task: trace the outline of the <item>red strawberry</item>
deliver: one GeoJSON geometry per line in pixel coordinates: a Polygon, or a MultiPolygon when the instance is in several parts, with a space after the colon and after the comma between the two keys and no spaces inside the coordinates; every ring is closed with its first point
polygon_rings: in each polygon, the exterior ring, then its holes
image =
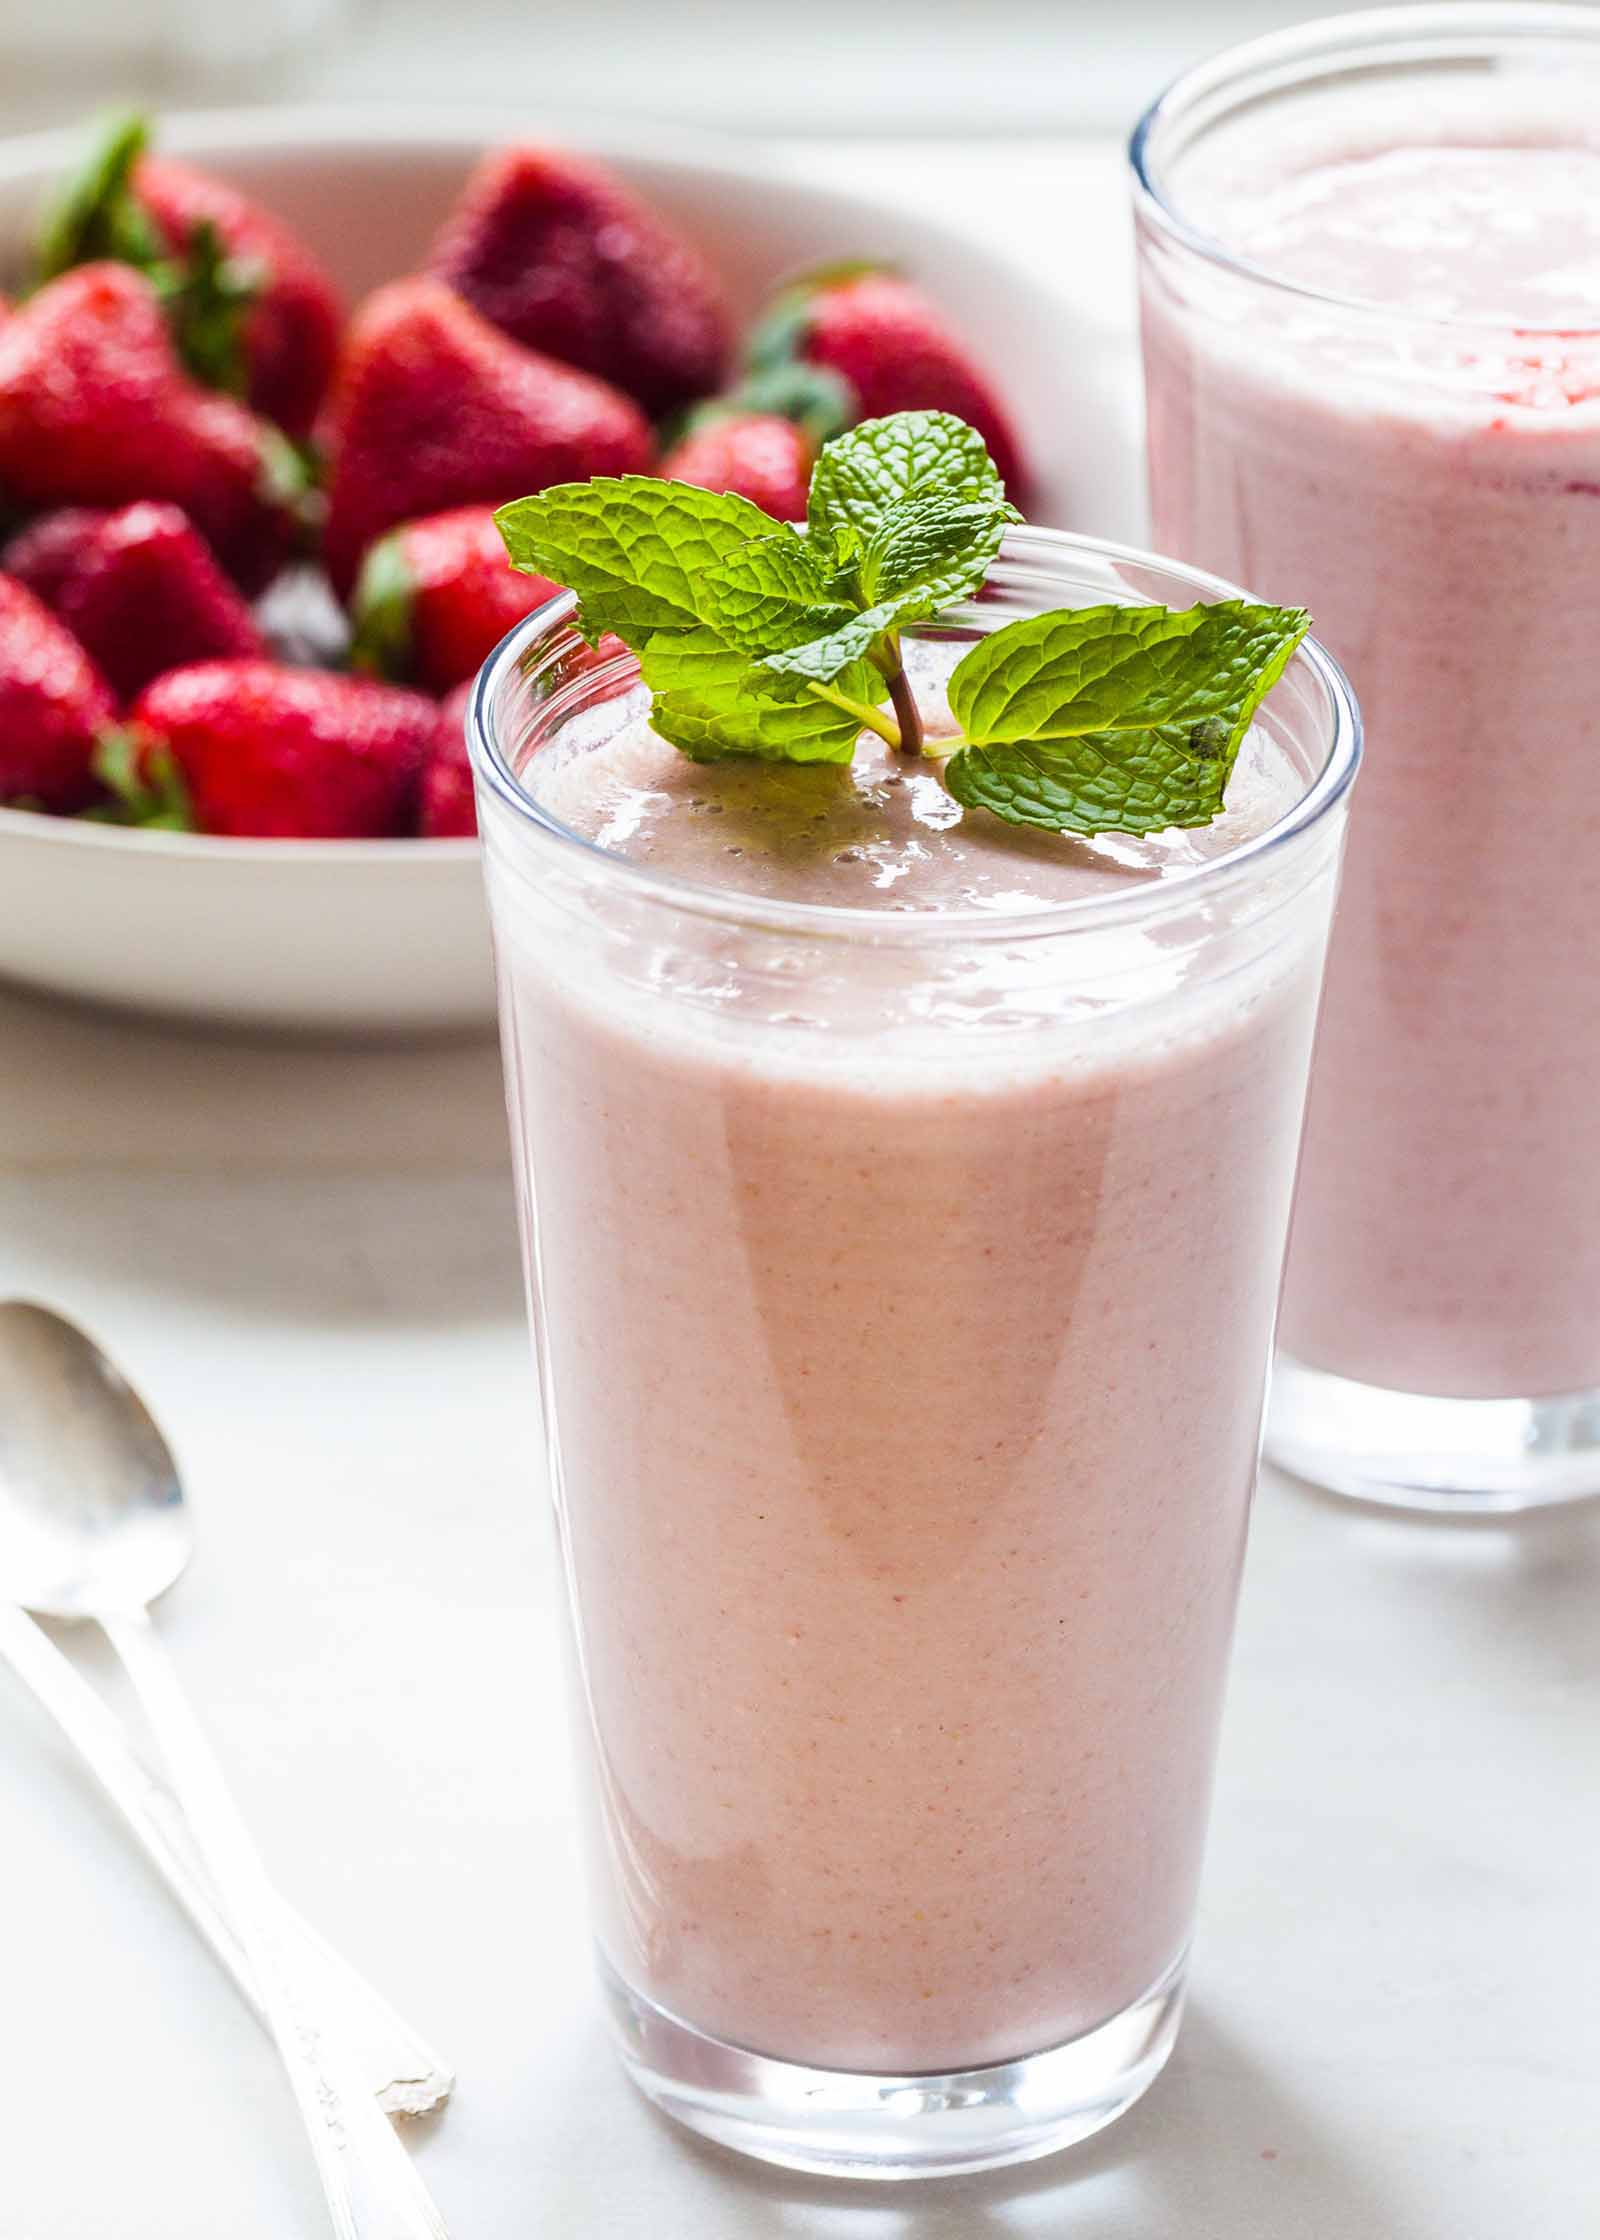
{"type": "Polygon", "coordinates": [[[197,228],[211,226],[224,252],[242,271],[249,293],[241,335],[248,400],[253,408],[297,437],[308,433],[331,375],[337,353],[342,307],[331,279],[303,242],[277,217],[220,180],[172,159],[147,155],[137,164],[132,191],[156,222],[170,250],[181,255],[193,242],[197,228]]]}
{"type": "Polygon", "coordinates": [[[386,837],[415,830],[420,773],[438,741],[440,711],[433,700],[384,684],[255,660],[207,662],[170,672],[149,686],[135,703],[129,718],[152,745],[167,749],[187,787],[198,829],[228,836],[306,839],[386,837]]]}
{"type": "Polygon", "coordinates": [[[54,611],[64,590],[77,573],[103,524],[112,516],[103,508],[62,508],[36,517],[17,531],[0,552],[0,567],[24,583],[44,604],[54,611]]]}
{"type": "Polygon", "coordinates": [[[324,428],[333,463],[324,556],[335,587],[347,596],[363,553],[380,535],[400,523],[470,503],[495,504],[562,481],[648,470],[653,454],[650,430],[634,405],[613,388],[509,341],[437,280],[415,279],[390,283],[362,305],[347,331],[324,428]]]}
{"type": "Polygon", "coordinates": [[[441,694],[471,677],[510,628],[560,589],[546,578],[519,573],[511,565],[490,507],[474,505],[435,515],[391,531],[368,550],[352,599],[355,666],[441,694]]]}
{"type": "Polygon", "coordinates": [[[441,704],[438,743],[422,775],[419,831],[424,838],[471,837],[477,829],[472,773],[465,740],[465,720],[473,686],[471,678],[455,688],[441,704]]]}
{"type": "Polygon", "coordinates": [[[859,266],[827,269],[797,281],[779,297],[752,340],[751,361],[759,374],[798,360],[830,371],[847,383],[853,402],[851,422],[912,410],[941,410],[966,421],[982,435],[1013,502],[1021,502],[1026,479],[1009,418],[990,385],[929,299],[910,283],[887,271],[859,266]]]}
{"type": "Polygon", "coordinates": [[[0,574],[0,802],[20,802],[65,814],[87,807],[101,792],[92,767],[96,748],[116,722],[112,691],[83,648],[24,584],[0,574]]]}
{"type": "Polygon", "coordinates": [[[191,384],[177,363],[152,282],[125,265],[105,262],[80,267],[46,286],[0,327],[0,488],[25,504],[119,506],[141,498],[168,498],[183,508],[237,581],[256,588],[277,571],[297,532],[298,466],[282,435],[235,402],[191,384]]]}
{"type": "Polygon", "coordinates": [[[814,448],[804,431],[792,421],[775,415],[714,408],[692,420],[689,430],[662,462],[661,475],[710,490],[741,495],[777,519],[804,520],[814,448]]]}
{"type": "Polygon", "coordinates": [[[113,118],[46,213],[38,244],[38,278],[48,280],[73,267],[104,257],[130,263],[157,283],[182,356],[198,379],[248,398],[254,408],[298,436],[308,431],[332,368],[342,310],[329,277],[299,238],[276,217],[218,179],[178,162],[144,154],[150,133],[144,117],[134,114],[113,118]]]}
{"type": "Polygon", "coordinates": [[[428,268],[516,341],[601,377],[634,398],[653,418],[719,387],[730,351],[730,325],[719,281],[701,255],[604,167],[557,149],[520,146],[488,155],[476,169],[434,247],[428,268]]]}
{"type": "Polygon", "coordinates": [[[179,507],[146,501],[107,515],[75,509],[42,518],[14,539],[0,560],[49,604],[89,652],[124,702],[168,669],[215,657],[261,657],[268,648],[245,603],[179,507]]]}

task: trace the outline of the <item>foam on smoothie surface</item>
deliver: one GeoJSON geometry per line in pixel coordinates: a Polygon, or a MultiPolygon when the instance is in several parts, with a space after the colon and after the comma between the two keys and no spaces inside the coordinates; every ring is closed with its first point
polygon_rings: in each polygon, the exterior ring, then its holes
{"type": "MultiPolygon", "coordinates": [[[[966,811],[943,789],[933,760],[906,758],[865,735],[850,767],[779,764],[744,758],[696,764],[656,736],[643,714],[597,746],[555,757],[529,773],[540,805],[572,830],[629,860],[705,885],[776,900],[856,908],[1007,911],[1036,908],[1193,868],[1272,828],[1306,792],[1307,777],[1259,724],[1246,738],[1231,780],[1224,814],[1208,827],[1141,837],[1117,835],[1092,840],[1010,826],[984,811],[966,811]]],[[[932,740],[951,729],[942,705],[943,680],[966,646],[906,644],[906,660],[932,740]]]]}
{"type": "Polygon", "coordinates": [[[1293,283],[1338,297],[1395,306],[1419,317],[1479,320],[1545,330],[1600,325],[1600,150],[1578,146],[1435,145],[1405,147],[1319,163],[1238,204],[1227,230],[1228,243],[1247,260],[1293,283]]]}

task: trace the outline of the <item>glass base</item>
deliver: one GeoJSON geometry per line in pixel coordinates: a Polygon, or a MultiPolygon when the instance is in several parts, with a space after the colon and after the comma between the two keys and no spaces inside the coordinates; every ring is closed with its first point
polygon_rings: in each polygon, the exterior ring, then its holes
{"type": "Polygon", "coordinates": [[[1600,1496],[1600,1389],[1535,1399],[1466,1400],[1412,1395],[1339,1378],[1280,1354],[1274,1368],[1265,1443],[1267,1456],[1281,1468],[1326,1489],[1361,1500],[1416,1511],[1467,1516],[1511,1513],[1600,1496]]]}
{"type": "Polygon", "coordinates": [[[626,1986],[602,1958],[599,1970],[610,2016],[628,2073],[647,2098],[673,2119],[728,2148],[786,2168],[830,2177],[894,2180],[977,2172],[1042,2157],[1081,2141],[1117,2118],[1149,2088],[1171,2053],[1183,2009],[1184,1957],[1149,1992],[1100,2026],[1076,2039],[1010,2063],[942,2074],[883,2075],[804,2067],[728,2044],[679,2020],[626,1986]]]}

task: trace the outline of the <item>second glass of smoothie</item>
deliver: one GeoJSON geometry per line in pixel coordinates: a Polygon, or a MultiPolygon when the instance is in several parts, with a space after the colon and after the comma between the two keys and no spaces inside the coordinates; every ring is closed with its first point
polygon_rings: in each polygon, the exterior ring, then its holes
{"type": "MultiPolygon", "coordinates": [[[[509,640],[478,685],[474,745],[547,1446],[570,1596],[574,1704],[602,1976],[627,2066],[659,2106],[722,2142],[797,2168],[886,2177],[983,2168],[1052,2151],[1110,2121],[1155,2077],[1176,2033],[1321,969],[1358,725],[1340,676],[1313,644],[1298,653],[1248,738],[1223,817],[1205,832],[1089,842],[1021,832],[955,804],[931,769],[861,751],[850,769],[691,764],[655,736],[632,656],[601,660],[579,640],[564,599],[509,640]]],[[[1215,580],[1080,540],[1014,530],[981,596],[909,645],[908,671],[935,734],[949,665],[976,634],[1053,607],[1230,596],[1215,580]]]]}
{"type": "Polygon", "coordinates": [[[1600,810],[1600,15],[1590,8],[1448,5],[1342,17],[1241,48],[1191,73],[1150,111],[1135,139],[1154,533],[1165,549],[1306,605],[1360,694],[1370,748],[1336,926],[1286,1288],[1268,1451],[1303,1475],[1366,1498],[1451,1509],[1514,1508],[1600,1492],[1600,810]]]}

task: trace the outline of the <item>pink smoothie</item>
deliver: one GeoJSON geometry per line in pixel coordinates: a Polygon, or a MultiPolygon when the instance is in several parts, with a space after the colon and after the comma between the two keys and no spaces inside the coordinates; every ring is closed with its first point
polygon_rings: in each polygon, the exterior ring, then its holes
{"type": "Polygon", "coordinates": [[[1257,286],[1156,245],[1146,260],[1145,318],[1154,534],[1162,548],[1312,608],[1318,633],[1349,670],[1367,722],[1368,760],[1354,815],[1329,979],[1284,1306],[1283,1343],[1307,1365],[1396,1390],[1457,1397],[1536,1396],[1600,1385],[1600,336],[1600,241],[1600,139],[1592,138],[1597,91],[1539,79],[1540,119],[1519,138],[1471,87],[1437,112],[1414,93],[1402,116],[1365,91],[1359,119],[1334,96],[1272,141],[1242,126],[1214,157],[1182,158],[1173,198],[1184,217],[1290,288],[1257,286]]]}
{"type": "Polygon", "coordinates": [[[1264,733],[1251,741],[1226,821],[1207,834],[1094,844],[1017,835],[866,749],[853,771],[699,767],[605,710],[531,769],[546,809],[636,865],[743,896],[862,907],[914,931],[964,911],[990,944],[880,953],[867,935],[745,934],[612,887],[599,947],[537,886],[496,893],[497,932],[541,1363],[576,1616],[576,1668],[602,1948],[627,1984],[706,2032],[795,2061],[880,2072],[974,2066],[1046,2048],[1097,2025],[1152,1987],[1182,1954],[1192,1913],[1331,881],[1331,863],[1235,939],[1236,897],[1194,907],[1218,954],[1197,966],[1174,924],[1112,931],[1065,976],[1019,918],[1073,897],[1150,892],[1274,821],[1305,791],[1306,770],[1264,733]]]}

